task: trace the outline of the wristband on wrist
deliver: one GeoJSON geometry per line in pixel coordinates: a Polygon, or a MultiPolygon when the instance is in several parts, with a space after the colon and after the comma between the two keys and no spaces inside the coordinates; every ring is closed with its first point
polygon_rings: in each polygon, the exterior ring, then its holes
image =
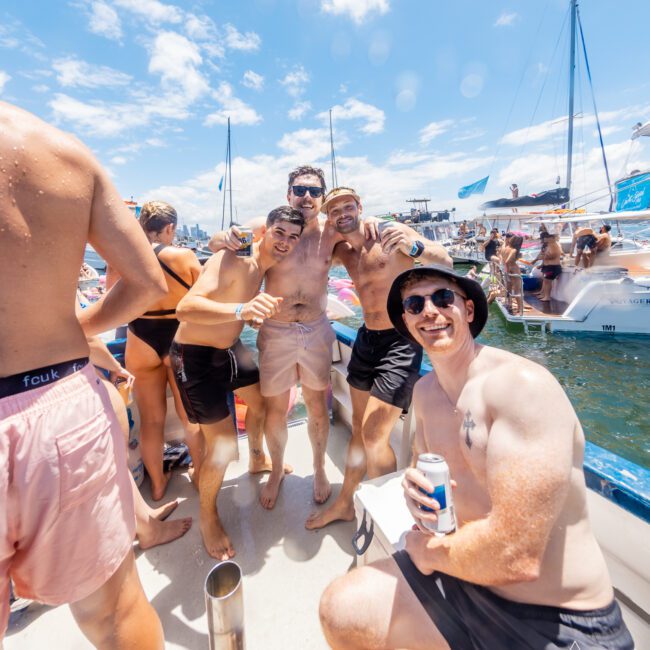
{"type": "Polygon", "coordinates": [[[242,312],[244,305],[245,304],[241,303],[236,307],[235,312],[235,316],[236,320],[242,320],[242,312]]]}
{"type": "Polygon", "coordinates": [[[410,252],[409,251],[409,256],[413,258],[417,258],[421,256],[424,251],[425,247],[423,243],[418,240],[414,240],[412,248],[410,252]]]}

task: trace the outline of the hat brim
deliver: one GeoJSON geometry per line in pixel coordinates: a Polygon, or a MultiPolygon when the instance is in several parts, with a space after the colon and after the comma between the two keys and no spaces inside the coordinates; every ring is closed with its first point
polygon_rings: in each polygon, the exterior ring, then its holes
{"type": "Polygon", "coordinates": [[[321,207],[321,213],[327,215],[327,211],[329,206],[335,201],[340,198],[347,197],[353,197],[357,204],[361,203],[360,197],[357,193],[350,189],[351,190],[346,189],[337,193],[337,189],[335,188],[326,196],[324,201],[321,207]]]}
{"type": "Polygon", "coordinates": [[[444,277],[454,281],[473,303],[474,307],[474,318],[468,325],[473,338],[477,337],[483,329],[488,317],[488,306],[485,294],[481,286],[477,281],[457,273],[445,266],[433,264],[410,268],[398,275],[394,280],[388,295],[387,304],[387,310],[392,324],[401,335],[409,340],[419,344],[409,331],[404,322],[401,289],[407,278],[414,272],[435,276],[444,277]]]}

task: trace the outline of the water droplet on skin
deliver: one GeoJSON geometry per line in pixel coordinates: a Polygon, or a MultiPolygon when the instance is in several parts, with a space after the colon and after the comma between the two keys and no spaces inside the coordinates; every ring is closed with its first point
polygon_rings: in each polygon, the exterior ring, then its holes
{"type": "Polygon", "coordinates": [[[43,195],[44,193],[44,191],[43,190],[39,190],[38,193],[39,195],[43,195]]]}
{"type": "Polygon", "coordinates": [[[15,167],[16,166],[17,167],[19,163],[16,159],[14,162],[15,167]]]}

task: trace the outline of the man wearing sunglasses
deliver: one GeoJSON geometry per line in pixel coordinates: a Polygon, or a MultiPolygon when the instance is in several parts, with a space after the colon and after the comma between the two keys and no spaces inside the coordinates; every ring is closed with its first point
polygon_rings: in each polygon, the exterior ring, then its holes
{"type": "Polygon", "coordinates": [[[325,511],[313,513],[305,523],[308,529],[320,528],[336,520],[350,520],[354,518],[353,494],[366,472],[373,478],[396,470],[396,457],[390,445],[390,433],[401,413],[409,408],[413,386],[419,377],[423,349],[419,345],[400,336],[393,328],[386,309],[386,298],[391,282],[399,273],[414,267],[416,259],[425,263],[435,262],[451,266],[451,258],[440,244],[420,238],[415,231],[401,223],[385,222],[380,225],[381,240],[366,240],[360,218],[362,207],[359,195],[351,188],[339,187],[328,193],[322,208],[332,226],[343,236],[345,243],[336,249],[336,256],[345,265],[359,295],[365,323],[359,328],[348,367],[348,381],[352,403],[353,432],[348,450],[343,487],[334,502],[325,511]]]}
{"type": "MultiPolygon", "coordinates": [[[[334,249],[343,239],[336,231],[318,219],[326,187],[323,170],[310,166],[301,166],[289,173],[287,198],[289,205],[302,213],[305,220],[304,231],[292,254],[268,271],[265,277],[265,291],[282,299],[282,306],[272,318],[264,321],[258,336],[260,387],[266,402],[266,418],[265,433],[273,463],[273,470],[260,494],[260,502],[267,509],[274,507],[285,472],[283,457],[288,437],[287,416],[291,388],[300,380],[308,418],[308,430],[313,450],[314,481],[313,492],[315,503],[323,503],[330,497],[331,489],[324,467],[329,425],[327,394],[332,357],[332,346],[335,336],[326,314],[327,285],[334,249]]],[[[210,242],[210,249],[217,251],[225,247],[234,250],[239,246],[237,229],[233,227],[229,231],[215,234],[210,242]]],[[[368,236],[374,236],[373,223],[365,223],[368,236]]]]}
{"type": "Polygon", "coordinates": [[[435,370],[418,381],[414,393],[416,425],[413,466],[406,470],[403,482],[406,504],[415,521],[414,529],[406,534],[405,549],[337,579],[326,590],[321,600],[321,619],[330,647],[461,649],[605,648],[632,649],[633,643],[615,600],[605,561],[588,522],[583,460],[584,436],[576,414],[559,384],[542,366],[508,352],[478,344],[475,340],[488,318],[487,302],[479,283],[442,266],[432,265],[398,274],[389,290],[387,306],[391,321],[402,336],[423,346],[435,370]],[[435,521],[439,503],[426,495],[434,488],[414,466],[420,453],[431,452],[444,456],[455,481],[454,500],[457,530],[439,538],[424,526],[435,521]]]}

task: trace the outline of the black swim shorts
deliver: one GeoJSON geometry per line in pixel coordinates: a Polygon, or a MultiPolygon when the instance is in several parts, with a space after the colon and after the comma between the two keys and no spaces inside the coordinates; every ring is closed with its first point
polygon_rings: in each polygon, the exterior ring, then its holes
{"type": "Polygon", "coordinates": [[[431,619],[453,650],[555,650],[559,649],[588,650],[602,649],[617,650],[633,650],[634,642],[623,620],[619,604],[614,600],[606,607],[596,610],[582,611],[513,602],[500,597],[483,587],[437,572],[428,576],[421,574],[405,551],[399,551],[393,556],[409,585],[431,619]]]}
{"type": "Polygon", "coordinates": [[[593,250],[598,239],[592,234],[587,234],[582,236],[581,236],[576,239],[576,247],[578,251],[582,251],[586,248],[593,250]]]}
{"type": "Polygon", "coordinates": [[[562,270],[562,265],[542,265],[541,269],[544,279],[550,280],[554,280],[561,274],[562,270]]]}
{"type": "Polygon", "coordinates": [[[231,416],[226,398],[230,392],[259,382],[259,373],[250,351],[239,339],[234,345],[227,349],[173,342],[170,351],[170,362],[183,404],[189,419],[192,423],[208,424],[217,422],[231,416]]]}
{"type": "Polygon", "coordinates": [[[414,384],[419,378],[419,372],[423,354],[421,346],[407,340],[394,329],[382,330],[369,330],[364,324],[359,328],[348,367],[347,382],[353,387],[363,391],[369,391],[372,396],[389,404],[400,407],[403,411],[407,411],[410,405],[414,384]]]}

